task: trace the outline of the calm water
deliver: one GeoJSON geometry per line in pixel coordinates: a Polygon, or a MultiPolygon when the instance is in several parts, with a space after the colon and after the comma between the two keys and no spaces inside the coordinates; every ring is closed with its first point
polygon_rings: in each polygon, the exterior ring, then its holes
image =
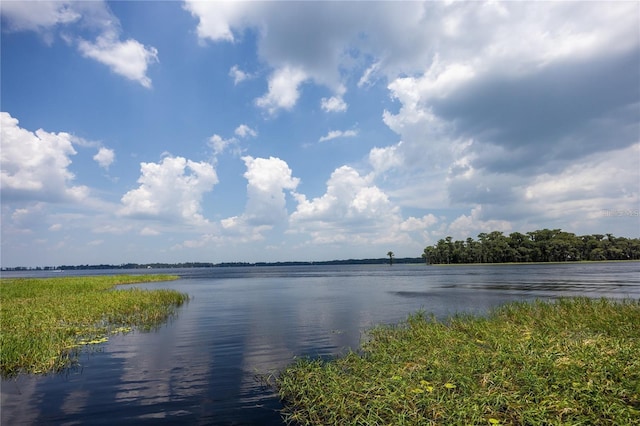
{"type": "MultiPolygon", "coordinates": [[[[183,277],[179,281],[144,285],[145,288],[173,288],[189,294],[192,300],[178,311],[178,316],[155,332],[115,336],[97,349],[82,355],[79,367],[62,374],[35,378],[23,376],[1,383],[1,424],[6,425],[34,424],[41,425],[106,424],[166,424],[275,425],[282,424],[279,414],[280,404],[273,391],[263,386],[256,376],[277,372],[298,356],[333,356],[358,347],[365,331],[375,324],[400,322],[409,314],[421,309],[443,318],[457,312],[484,313],[490,308],[511,300],[551,299],[562,296],[581,295],[593,297],[640,298],[640,263],[600,263],[594,264],[431,267],[421,265],[257,267],[172,270],[183,277]]],[[[98,273],[124,273],[120,271],[102,271],[98,273]]]]}

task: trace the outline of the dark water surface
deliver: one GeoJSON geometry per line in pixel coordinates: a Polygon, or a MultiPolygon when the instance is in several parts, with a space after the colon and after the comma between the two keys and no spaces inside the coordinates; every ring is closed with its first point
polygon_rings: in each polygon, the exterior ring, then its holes
{"type": "MultiPolygon", "coordinates": [[[[145,284],[143,288],[171,288],[190,294],[191,301],[179,310],[178,315],[155,332],[114,336],[106,343],[82,355],[79,366],[63,374],[40,377],[25,376],[1,382],[1,425],[160,424],[282,425],[278,411],[281,407],[276,395],[255,377],[275,373],[300,356],[335,356],[357,348],[367,329],[376,324],[400,322],[416,310],[423,310],[444,318],[457,312],[486,313],[488,309],[512,300],[551,299],[564,296],[582,295],[591,297],[640,298],[640,262],[536,265],[430,266],[423,265],[244,267],[152,271],[179,274],[183,279],[172,282],[145,284]]],[[[120,270],[91,272],[91,274],[142,273],[120,270]]],[[[87,275],[87,270],[62,274],[87,275]]]]}

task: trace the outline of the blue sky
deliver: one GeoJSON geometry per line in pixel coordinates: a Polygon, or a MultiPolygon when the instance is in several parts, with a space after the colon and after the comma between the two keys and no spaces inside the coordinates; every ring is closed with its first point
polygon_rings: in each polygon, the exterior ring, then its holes
{"type": "Polygon", "coordinates": [[[384,257],[389,249],[399,256],[419,257],[424,247],[450,235],[457,240],[495,230],[507,233],[554,227],[579,234],[602,233],[640,237],[639,207],[640,167],[640,3],[634,2],[153,2],[2,1],[1,10],[2,267],[105,263],[271,261],[384,257]]]}

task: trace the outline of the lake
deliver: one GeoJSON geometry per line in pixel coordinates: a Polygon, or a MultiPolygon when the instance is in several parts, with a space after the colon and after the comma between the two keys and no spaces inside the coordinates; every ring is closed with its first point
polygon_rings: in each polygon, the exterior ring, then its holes
{"type": "MultiPolygon", "coordinates": [[[[276,394],[258,378],[277,372],[299,356],[330,357],[357,350],[368,329],[377,324],[398,323],[420,309],[443,319],[456,313],[484,314],[491,308],[507,302],[575,296],[640,299],[640,262],[615,263],[441,266],[407,265],[278,266],[159,270],[148,272],[179,274],[182,280],[140,285],[146,288],[172,288],[189,294],[191,299],[171,320],[152,333],[135,332],[111,337],[109,341],[83,353],[78,366],[62,374],[37,377],[25,376],[1,382],[1,421],[2,425],[147,424],[281,425],[280,404],[276,394]]],[[[143,273],[148,271],[65,271],[69,275],[143,273]]],[[[33,272],[3,272],[3,276],[43,276],[47,273],[33,272]]]]}

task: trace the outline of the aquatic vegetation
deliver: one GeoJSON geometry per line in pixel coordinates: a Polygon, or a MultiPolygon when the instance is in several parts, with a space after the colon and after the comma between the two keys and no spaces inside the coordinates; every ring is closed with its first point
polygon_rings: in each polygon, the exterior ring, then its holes
{"type": "Polygon", "coordinates": [[[133,328],[148,330],[159,325],[175,313],[175,309],[188,300],[188,296],[173,290],[113,289],[117,285],[178,279],[178,276],[164,275],[68,277],[43,279],[0,279],[0,292],[2,304],[0,312],[0,372],[4,378],[22,373],[45,373],[63,370],[76,362],[81,347],[106,342],[109,335],[130,332],[133,328]]]}
{"type": "Polygon", "coordinates": [[[300,359],[277,376],[276,383],[284,405],[283,416],[288,423],[305,425],[382,424],[407,425],[424,424],[485,425],[531,424],[637,424],[640,417],[640,300],[616,302],[604,299],[572,298],[554,302],[512,303],[495,310],[485,317],[460,315],[443,322],[422,313],[412,315],[401,325],[375,327],[361,350],[330,361],[300,359]]]}

